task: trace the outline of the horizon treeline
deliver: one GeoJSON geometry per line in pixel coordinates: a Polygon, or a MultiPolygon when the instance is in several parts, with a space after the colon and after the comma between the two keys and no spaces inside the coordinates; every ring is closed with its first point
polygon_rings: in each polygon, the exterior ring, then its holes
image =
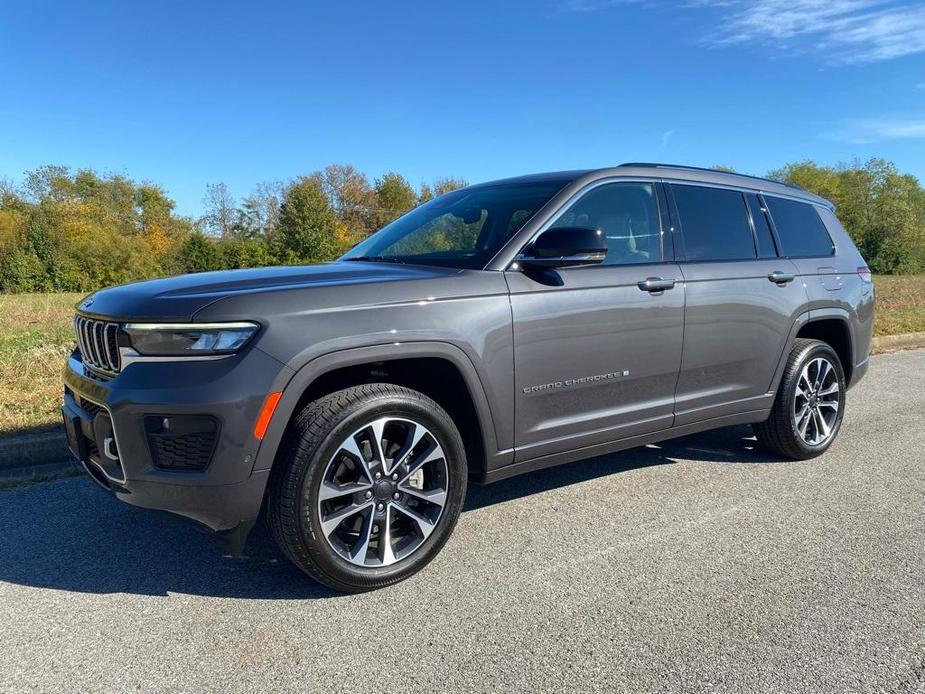
{"type": "MultiPolygon", "coordinates": [[[[44,166],[26,173],[21,186],[0,180],[0,292],[91,291],[114,284],[186,272],[327,261],[411,209],[439,195],[468,185],[464,179],[442,178],[415,187],[395,171],[372,180],[351,165],[330,165],[326,169],[285,182],[260,183],[250,194],[236,201],[224,183],[206,185],[203,216],[197,219],[179,215],[163,187],[114,174],[101,175],[91,169],[72,170],[61,166],[44,166]]],[[[799,185],[834,202],[841,220],[876,274],[910,274],[925,271],[925,190],[914,176],[900,173],[893,164],[880,158],[828,167],[808,161],[789,164],[770,173],[769,177],[799,185]]]]}

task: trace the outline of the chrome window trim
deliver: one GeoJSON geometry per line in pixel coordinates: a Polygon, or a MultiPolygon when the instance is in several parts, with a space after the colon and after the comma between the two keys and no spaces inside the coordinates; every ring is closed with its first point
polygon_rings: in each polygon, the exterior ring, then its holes
{"type": "Polygon", "coordinates": [[[759,186],[751,187],[732,184],[726,184],[710,182],[704,182],[686,179],[678,179],[666,177],[661,179],[664,183],[672,185],[682,185],[706,187],[739,191],[745,193],[753,193],[765,196],[777,197],[818,207],[832,211],[828,206],[820,202],[797,195],[792,195],[781,192],[770,192],[766,189],[759,186]]]}

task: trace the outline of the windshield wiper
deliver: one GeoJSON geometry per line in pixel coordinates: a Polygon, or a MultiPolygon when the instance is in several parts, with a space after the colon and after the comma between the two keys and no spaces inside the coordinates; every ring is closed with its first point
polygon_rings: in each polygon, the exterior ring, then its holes
{"type": "Polygon", "coordinates": [[[380,256],[358,256],[343,259],[344,261],[361,262],[385,262],[399,264],[406,264],[406,261],[394,257],[380,256]]]}

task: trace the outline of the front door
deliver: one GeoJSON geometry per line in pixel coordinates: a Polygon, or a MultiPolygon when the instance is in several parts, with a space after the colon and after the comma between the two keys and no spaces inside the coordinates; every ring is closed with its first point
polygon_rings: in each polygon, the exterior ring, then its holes
{"type": "Polygon", "coordinates": [[[538,274],[515,270],[506,271],[513,313],[516,461],[520,461],[668,428],[673,422],[674,394],[681,357],[685,291],[678,266],[672,262],[671,241],[667,231],[667,208],[659,206],[659,186],[652,181],[604,183],[587,191],[552,223],[552,227],[584,226],[602,230],[608,238],[608,253],[601,265],[556,270],[538,274]],[[659,290],[639,284],[650,278],[677,280],[673,287],[659,290]]]}

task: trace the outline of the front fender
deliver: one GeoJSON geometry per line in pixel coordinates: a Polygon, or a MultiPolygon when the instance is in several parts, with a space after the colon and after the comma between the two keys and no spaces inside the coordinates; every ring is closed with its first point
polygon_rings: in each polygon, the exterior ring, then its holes
{"type": "Polygon", "coordinates": [[[439,342],[412,342],[383,344],[335,351],[314,358],[296,370],[288,369],[281,372],[272,390],[283,392],[257,454],[254,467],[255,472],[271,468],[289,422],[296,411],[303,395],[312,383],[325,374],[340,368],[370,363],[412,358],[442,358],[452,363],[462,375],[471,396],[481,431],[487,470],[507,464],[513,460],[513,449],[499,450],[494,415],[475,366],[462,349],[449,343],[439,342]]]}

